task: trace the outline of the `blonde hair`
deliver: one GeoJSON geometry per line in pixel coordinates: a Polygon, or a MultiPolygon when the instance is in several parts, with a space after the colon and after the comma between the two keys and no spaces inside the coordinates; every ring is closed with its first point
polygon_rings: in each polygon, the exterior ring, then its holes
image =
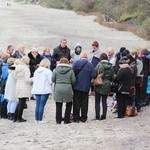
{"type": "Polygon", "coordinates": [[[40,62],[39,67],[51,68],[50,67],[50,61],[46,58],[45,58],[40,62]]]}
{"type": "Polygon", "coordinates": [[[22,63],[28,65],[30,61],[30,58],[27,56],[23,56],[20,61],[22,63]]]}
{"type": "Polygon", "coordinates": [[[80,55],[80,57],[87,58],[88,60],[88,55],[86,51],[82,51],[80,55]]]}
{"type": "Polygon", "coordinates": [[[7,62],[9,65],[13,65],[15,61],[15,60],[16,59],[11,57],[7,59],[7,62]]]}
{"type": "Polygon", "coordinates": [[[5,61],[6,60],[11,56],[7,53],[3,53],[1,56],[1,59],[5,61]]]}
{"type": "Polygon", "coordinates": [[[114,55],[114,51],[113,48],[109,47],[107,50],[107,55],[110,54],[110,55],[114,55]]]}
{"type": "Polygon", "coordinates": [[[20,64],[21,60],[20,58],[14,60],[16,61],[14,62],[16,65],[20,64]]]}

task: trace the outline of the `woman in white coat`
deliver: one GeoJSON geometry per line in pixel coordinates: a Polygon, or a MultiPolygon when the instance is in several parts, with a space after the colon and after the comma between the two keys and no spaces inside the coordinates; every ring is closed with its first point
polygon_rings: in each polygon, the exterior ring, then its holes
{"type": "Polygon", "coordinates": [[[22,118],[22,116],[24,108],[26,102],[26,98],[27,100],[31,95],[31,85],[32,79],[30,78],[29,61],[30,61],[29,57],[25,56],[23,56],[20,61],[20,62],[16,67],[15,71],[16,85],[16,96],[19,100],[19,102],[16,109],[14,116],[14,122],[18,121],[19,122],[25,122],[26,120],[22,118]]]}
{"type": "Polygon", "coordinates": [[[41,124],[45,122],[41,120],[43,119],[44,108],[48,99],[50,93],[51,95],[52,91],[52,80],[51,82],[52,75],[52,71],[50,69],[50,61],[47,59],[43,59],[40,63],[38,68],[35,72],[33,78],[33,86],[31,92],[32,90],[32,95],[33,93],[36,97],[36,101],[35,116],[35,123],[38,123],[41,124]]]}
{"type": "Polygon", "coordinates": [[[16,79],[14,75],[15,71],[15,64],[14,66],[15,59],[11,57],[7,60],[7,62],[9,65],[9,71],[8,69],[9,74],[7,80],[5,88],[4,98],[8,100],[7,108],[8,118],[8,119],[13,120],[14,115],[17,105],[18,104],[17,99],[15,95],[16,81],[16,79]]]}

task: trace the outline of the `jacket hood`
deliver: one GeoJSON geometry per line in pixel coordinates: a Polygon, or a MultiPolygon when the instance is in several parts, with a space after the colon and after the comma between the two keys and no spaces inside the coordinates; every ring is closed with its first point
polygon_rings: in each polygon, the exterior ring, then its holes
{"type": "Polygon", "coordinates": [[[48,69],[44,67],[39,67],[36,71],[36,73],[40,73],[46,71],[48,69]]]}
{"type": "Polygon", "coordinates": [[[24,70],[25,68],[26,70],[27,65],[23,64],[18,64],[20,65],[17,65],[15,70],[17,71],[15,72],[20,72],[24,70]]]}
{"type": "Polygon", "coordinates": [[[101,63],[103,67],[107,70],[111,69],[112,68],[112,64],[107,61],[102,60],[101,63]]]}
{"type": "Polygon", "coordinates": [[[66,64],[58,64],[56,68],[56,72],[57,71],[61,74],[65,74],[69,72],[71,70],[71,66],[66,64]]]}

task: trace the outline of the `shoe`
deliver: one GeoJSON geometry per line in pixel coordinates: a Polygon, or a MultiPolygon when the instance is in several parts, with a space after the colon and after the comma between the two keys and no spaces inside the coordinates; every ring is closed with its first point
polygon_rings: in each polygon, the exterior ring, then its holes
{"type": "Polygon", "coordinates": [[[18,120],[18,122],[26,122],[28,120],[26,120],[22,118],[23,119],[18,120]]]}
{"type": "Polygon", "coordinates": [[[46,124],[48,122],[44,121],[38,121],[38,124],[46,124]]]}
{"type": "Polygon", "coordinates": [[[102,115],[100,119],[101,120],[105,120],[106,118],[106,117],[102,115]]]}
{"type": "Polygon", "coordinates": [[[34,123],[37,124],[38,124],[38,120],[35,120],[34,123]]]}
{"type": "Polygon", "coordinates": [[[30,99],[31,100],[36,100],[33,95],[30,99]]]}
{"type": "Polygon", "coordinates": [[[64,124],[68,124],[73,123],[71,121],[65,122],[64,120],[64,124]]]}

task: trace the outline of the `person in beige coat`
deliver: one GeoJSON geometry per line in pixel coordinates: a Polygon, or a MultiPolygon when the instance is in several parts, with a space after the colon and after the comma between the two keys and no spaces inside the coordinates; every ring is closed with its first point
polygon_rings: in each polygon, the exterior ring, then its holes
{"type": "Polygon", "coordinates": [[[30,60],[29,57],[25,56],[24,55],[20,61],[20,62],[16,67],[15,73],[16,81],[16,96],[19,100],[19,102],[16,109],[14,117],[14,122],[18,121],[19,122],[25,122],[26,120],[22,118],[22,116],[26,100],[27,99],[31,96],[31,85],[32,79],[30,77],[29,63],[30,60]]]}

